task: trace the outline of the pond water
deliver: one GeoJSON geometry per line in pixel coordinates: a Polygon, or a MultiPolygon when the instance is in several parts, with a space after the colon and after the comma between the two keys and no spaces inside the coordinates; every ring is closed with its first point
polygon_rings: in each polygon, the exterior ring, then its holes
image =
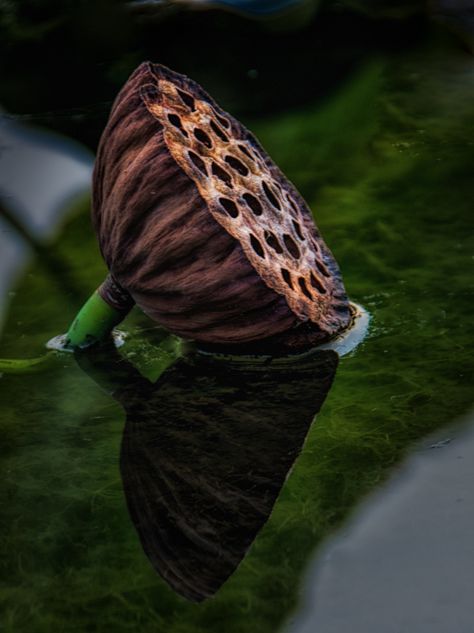
{"type": "MultiPolygon", "coordinates": [[[[416,441],[452,423],[472,407],[472,319],[474,244],[471,230],[474,78],[472,58],[453,40],[437,33],[425,37],[420,45],[394,55],[369,54],[325,99],[316,98],[268,116],[244,115],[246,123],[311,206],[318,225],[340,265],[350,297],[371,312],[370,330],[362,345],[340,359],[330,350],[290,366],[235,365],[224,360],[183,359],[181,344],[135,310],[121,326],[127,337],[116,362],[114,351],[77,362],[73,355],[59,355],[33,372],[0,376],[2,502],[2,610],[4,631],[97,631],[269,633],[283,628],[298,606],[305,569],[316,548],[349,517],[360,500],[389,476],[416,441]],[[156,485],[163,492],[158,507],[149,509],[146,490],[156,485]],[[145,555],[142,545],[168,580],[156,574],[145,555]],[[202,542],[188,531],[202,524],[202,542]],[[149,463],[153,477],[147,480],[142,464],[149,463]],[[216,592],[214,596],[198,604],[182,598],[200,599],[216,592]],[[150,535],[160,533],[158,546],[150,535]]],[[[89,199],[79,199],[66,211],[67,222],[44,254],[36,255],[10,295],[0,346],[0,358],[40,357],[48,340],[64,331],[80,306],[106,274],[89,221],[89,199]]]]}
{"type": "Polygon", "coordinates": [[[285,633],[309,633],[316,630],[333,633],[349,629],[356,633],[383,630],[387,633],[414,631],[418,633],[443,633],[448,630],[467,633],[472,629],[471,587],[474,546],[472,539],[472,525],[474,520],[472,483],[474,476],[474,422],[472,413],[467,419],[424,440],[390,479],[361,505],[347,524],[318,551],[307,573],[300,607],[288,623],[285,633]]]}

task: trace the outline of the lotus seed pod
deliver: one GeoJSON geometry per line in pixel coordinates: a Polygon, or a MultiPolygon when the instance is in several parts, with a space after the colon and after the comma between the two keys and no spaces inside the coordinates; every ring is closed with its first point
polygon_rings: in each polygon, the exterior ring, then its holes
{"type": "Polygon", "coordinates": [[[121,287],[151,319],[178,335],[202,343],[224,345],[261,343],[293,351],[326,340],[349,325],[352,315],[336,261],[322,239],[306,203],[248,130],[220,107],[197,83],[160,65],[143,63],[131,76],[116,99],[100,143],[93,180],[93,219],[102,253],[112,277],[102,288],[100,295],[117,309],[116,290],[121,287]]]}

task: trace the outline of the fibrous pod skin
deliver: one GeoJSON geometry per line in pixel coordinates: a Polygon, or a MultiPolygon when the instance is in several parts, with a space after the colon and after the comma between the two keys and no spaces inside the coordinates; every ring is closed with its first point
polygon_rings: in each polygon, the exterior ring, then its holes
{"type": "Polygon", "coordinates": [[[352,316],[337,263],[322,239],[305,202],[247,129],[222,109],[195,82],[158,64],[143,63],[131,76],[116,99],[100,143],[93,179],[93,219],[102,254],[114,279],[152,319],[177,335],[204,343],[223,345],[262,343],[295,351],[329,338],[349,325],[352,316]]]}

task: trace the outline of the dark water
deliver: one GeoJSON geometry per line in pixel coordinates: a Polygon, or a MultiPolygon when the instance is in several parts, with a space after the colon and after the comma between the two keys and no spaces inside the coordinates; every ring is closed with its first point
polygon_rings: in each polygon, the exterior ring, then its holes
{"type": "Polygon", "coordinates": [[[315,630],[333,633],[350,629],[355,633],[382,630],[391,633],[407,630],[419,633],[443,633],[448,630],[469,633],[472,628],[471,588],[473,555],[472,528],[474,517],[472,482],[474,475],[474,422],[472,414],[450,428],[438,431],[434,437],[423,439],[418,447],[388,481],[358,507],[350,521],[319,550],[311,563],[305,580],[301,607],[285,628],[285,633],[310,633],[315,630]]]}
{"type": "MultiPolygon", "coordinates": [[[[136,312],[122,326],[128,336],[121,352],[127,363],[110,366],[110,357],[79,366],[70,354],[55,358],[41,371],[0,377],[2,548],[2,623],[5,631],[89,631],[238,632],[277,631],[297,606],[301,576],[314,549],[347,518],[360,499],[385,479],[415,441],[451,423],[472,406],[472,179],[474,78],[472,56],[442,32],[425,33],[405,50],[390,51],[375,45],[371,26],[372,40],[353,68],[346,57],[325,97],[312,89],[277,108],[264,81],[245,107],[231,96],[225,106],[235,105],[270,154],[307,199],[322,232],[340,264],[350,297],[371,311],[370,334],[359,348],[338,362],[331,352],[289,368],[213,366],[211,361],[179,360],[179,344],[136,312]],[[197,605],[179,596],[169,585],[195,599],[209,595],[230,574],[215,596],[197,605]],[[148,506],[146,490],[158,488],[157,506],[148,506]],[[168,579],[165,583],[152,569],[143,547],[168,579]]],[[[1,358],[41,356],[46,340],[64,331],[78,308],[105,273],[88,220],[88,201],[78,201],[67,223],[47,252],[34,258],[10,298],[0,349],[1,358]]],[[[300,59],[310,85],[318,84],[307,59],[300,59]]],[[[339,50],[335,41],[327,60],[329,66],[339,50]]],[[[89,113],[96,130],[103,117],[89,113]]],[[[307,31],[301,47],[312,48],[307,31]]],[[[87,125],[79,122],[78,137],[87,125]]]]}

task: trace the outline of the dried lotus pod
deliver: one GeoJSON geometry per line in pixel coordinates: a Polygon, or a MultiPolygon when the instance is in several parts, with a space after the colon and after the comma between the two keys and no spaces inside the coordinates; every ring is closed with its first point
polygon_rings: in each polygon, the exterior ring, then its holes
{"type": "Polygon", "coordinates": [[[111,289],[121,287],[149,317],[179,336],[210,344],[254,344],[262,341],[270,346],[296,350],[327,339],[348,326],[352,316],[338,266],[316,227],[306,203],[248,130],[222,109],[195,82],[158,64],[143,63],[131,76],[116,99],[100,144],[93,179],[93,220],[102,253],[112,277],[99,291],[103,299],[117,309],[111,289]]]}

